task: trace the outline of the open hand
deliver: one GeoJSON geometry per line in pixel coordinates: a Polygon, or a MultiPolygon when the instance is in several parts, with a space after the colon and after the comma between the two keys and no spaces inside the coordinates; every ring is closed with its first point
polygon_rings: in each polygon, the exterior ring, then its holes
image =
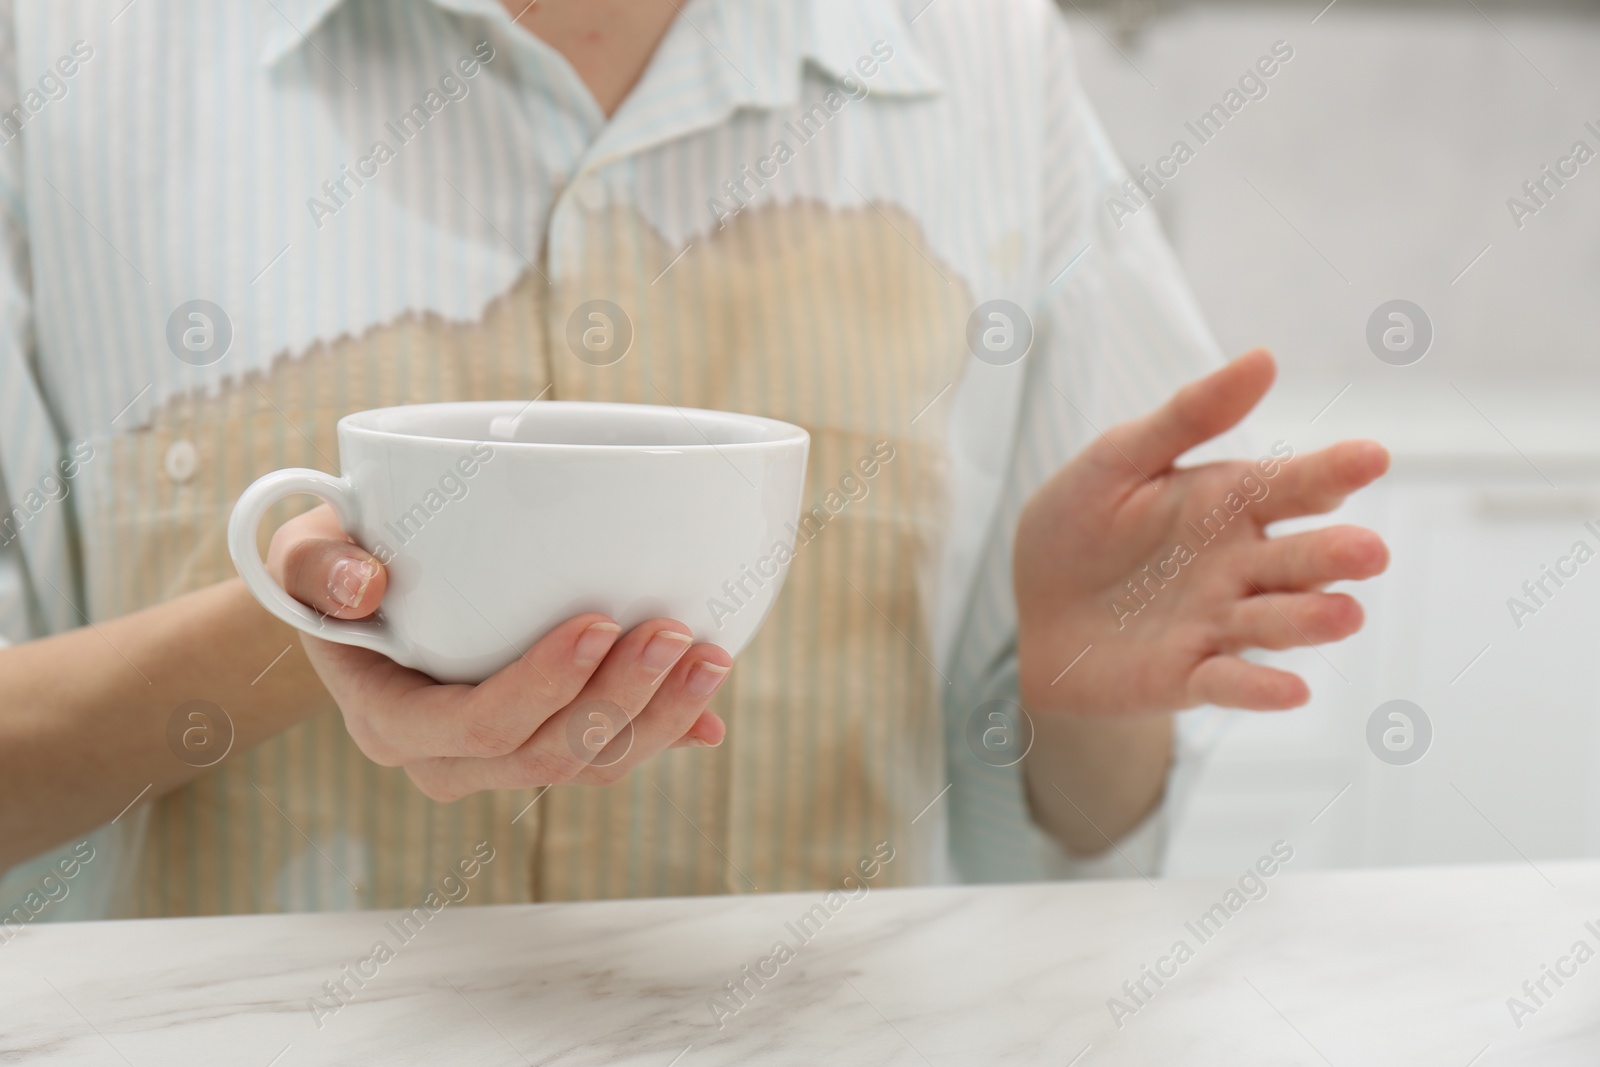
{"type": "Polygon", "coordinates": [[[1170,712],[1206,703],[1261,711],[1287,709],[1307,702],[1310,690],[1298,676],[1239,658],[1244,649],[1286,649],[1341,640],[1361,628],[1363,611],[1349,595],[1323,591],[1330,582],[1374,577],[1387,567],[1389,551],[1375,532],[1343,526],[1271,538],[1266,527],[1282,519],[1328,512],[1388,470],[1388,451],[1373,441],[1346,441],[1307,456],[1175,467],[1179,456],[1235,426],[1264,397],[1276,374],[1271,354],[1257,350],[1183,389],[1153,414],[1114,427],[1055,474],[1031,499],[1019,521],[1014,559],[1023,704],[1032,712],[1113,715],[1170,712]]]}

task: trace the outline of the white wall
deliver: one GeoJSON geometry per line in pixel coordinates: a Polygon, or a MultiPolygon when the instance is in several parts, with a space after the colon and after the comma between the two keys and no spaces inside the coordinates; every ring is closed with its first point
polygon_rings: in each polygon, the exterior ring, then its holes
{"type": "Polygon", "coordinates": [[[1352,379],[1372,390],[1540,373],[1600,382],[1600,241],[1600,161],[1591,164],[1519,233],[1504,203],[1545,163],[1553,164],[1580,136],[1600,147],[1583,123],[1600,119],[1600,6],[1587,16],[1529,13],[1485,3],[1494,25],[1469,4],[1414,10],[1403,4],[1365,6],[1342,0],[1311,26],[1319,1],[1251,5],[1192,4],[1155,23],[1119,53],[1074,15],[1085,82],[1113,139],[1130,165],[1154,161],[1278,39],[1290,43],[1296,55],[1269,83],[1269,96],[1246,107],[1155,200],[1222,341],[1231,349],[1265,343],[1286,354],[1290,384],[1352,379]],[[1430,358],[1403,375],[1371,358],[1362,339],[1367,316],[1379,303],[1397,296],[1421,303],[1439,327],[1439,342],[1430,358]],[[1458,284],[1450,284],[1480,251],[1493,248],[1458,284]]]}
{"type": "Polygon", "coordinates": [[[1504,201],[1581,137],[1599,150],[1600,112],[1600,7],[1555,12],[1491,6],[1364,6],[1345,0],[1311,24],[1322,4],[1188,5],[1126,42],[1102,7],[1073,12],[1086,85],[1128,163],[1153,162],[1211,104],[1276,40],[1289,41],[1296,56],[1154,200],[1222,343],[1235,352],[1263,343],[1280,353],[1284,380],[1261,419],[1261,434],[1306,450],[1345,435],[1376,436],[1396,448],[1396,474],[1334,518],[1377,527],[1395,550],[1391,573],[1358,591],[1369,612],[1368,630],[1340,646],[1276,657],[1313,683],[1313,706],[1284,716],[1207,714],[1194,726],[1212,752],[1174,841],[1173,874],[1232,873],[1278,836],[1295,842],[1303,867],[1526,860],[1600,854],[1600,558],[1588,565],[1518,629],[1505,602],[1581,538],[1600,549],[1582,521],[1600,517],[1600,159],[1586,166],[1519,232],[1504,201]],[[1398,296],[1420,303],[1438,334],[1428,357],[1409,368],[1381,364],[1365,345],[1365,321],[1378,304],[1398,296]],[[1424,759],[1403,768],[1381,763],[1366,746],[1367,717],[1392,698],[1412,699],[1430,715],[1436,736],[1424,759]],[[1462,278],[1457,275],[1488,245],[1490,251],[1462,278]]]}

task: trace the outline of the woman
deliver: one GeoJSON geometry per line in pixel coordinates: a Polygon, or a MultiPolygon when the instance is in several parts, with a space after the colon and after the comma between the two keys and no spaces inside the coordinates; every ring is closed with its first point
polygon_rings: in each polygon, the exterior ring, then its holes
{"type": "MultiPolygon", "coordinates": [[[[1360,607],[1325,584],[1380,572],[1387,554],[1374,534],[1343,527],[1269,540],[1269,521],[1327,510],[1385,469],[1381,447],[1353,442],[1310,456],[1176,469],[1177,457],[1237,424],[1271,384],[1271,357],[1252,353],[1135,420],[1218,359],[1150,214],[1114,220],[1101,206],[1124,179],[1078,88],[1061,16],[1043,0],[695,0],[506,0],[273,0],[230,6],[178,0],[2,4],[6,71],[27,90],[6,125],[1,463],[13,519],[4,529],[21,592],[0,660],[0,865],[14,864],[91,832],[111,856],[80,879],[118,888],[111,913],[145,915],[410,904],[484,841],[495,851],[473,884],[483,902],[831,886],[889,845],[879,885],[1148,868],[1159,854],[1175,711],[1204,702],[1265,710],[1303,703],[1304,682],[1236,654],[1341,639],[1360,626],[1360,607]],[[798,422],[813,434],[808,496],[829,518],[800,545],[780,603],[738,665],[667,619],[625,633],[599,615],[570,620],[481,687],[443,686],[367,652],[299,637],[258,608],[233,575],[222,537],[232,500],[258,475],[283,466],[335,467],[334,423],[346,412],[402,402],[530,397],[732,408],[798,422]],[[637,741],[618,766],[585,766],[564,742],[564,708],[600,696],[634,713],[637,741]],[[1217,513],[1217,537],[1190,545],[1189,523],[1217,513]]],[[[271,534],[269,565],[296,597],[331,616],[363,618],[383,600],[383,568],[315,507],[271,534]]],[[[49,853],[6,883],[23,889],[49,853]]]]}

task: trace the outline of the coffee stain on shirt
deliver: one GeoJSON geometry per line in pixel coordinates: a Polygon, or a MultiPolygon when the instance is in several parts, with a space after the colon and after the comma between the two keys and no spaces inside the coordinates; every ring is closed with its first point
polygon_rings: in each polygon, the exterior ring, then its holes
{"type": "MultiPolygon", "coordinates": [[[[330,707],[150,805],[131,915],[176,915],[350,907],[407,907],[477,842],[488,839],[506,858],[486,870],[473,900],[498,902],[832,888],[883,840],[903,857],[885,875],[897,885],[925,881],[943,862],[937,820],[914,821],[945,784],[941,678],[933,663],[930,624],[948,475],[943,400],[966,364],[965,325],[972,299],[953,271],[939,268],[914,219],[892,205],[840,211],[803,201],[753,209],[687,249],[669,246],[628,207],[605,208],[561,235],[566,272],[552,285],[532,269],[471,325],[422,314],[327,343],[212,395],[177,398],[162,407],[144,428],[103,442],[115,473],[103,480],[81,530],[91,618],[110,618],[234,576],[224,538],[231,503],[255,477],[289,465],[336,471],[335,422],[346,413],[390,404],[544,397],[727,409],[792,421],[812,433],[804,528],[782,596],[711,706],[729,725],[721,748],[669,750],[615,785],[481,793],[448,806],[423,798],[400,769],[378,767],[361,754],[330,707]],[[601,368],[579,358],[566,341],[573,312],[590,300],[610,300],[628,316],[635,338],[622,360],[601,368]],[[175,448],[192,449],[199,460],[185,479],[173,478],[164,459],[175,448]],[[335,868],[362,872],[353,889],[335,868]]],[[[313,501],[285,502],[262,528],[263,550],[273,527],[313,501]]]]}

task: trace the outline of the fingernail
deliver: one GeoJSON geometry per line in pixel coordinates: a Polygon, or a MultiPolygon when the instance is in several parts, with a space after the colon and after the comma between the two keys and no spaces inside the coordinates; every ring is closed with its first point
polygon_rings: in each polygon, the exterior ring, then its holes
{"type": "Polygon", "coordinates": [[[328,585],[329,592],[333,599],[346,609],[354,608],[360,605],[372,581],[377,575],[377,566],[369,560],[344,557],[335,562],[330,570],[328,585]]]}
{"type": "Polygon", "coordinates": [[[621,631],[620,626],[612,622],[599,622],[591,625],[583,632],[576,644],[574,656],[575,663],[580,666],[591,666],[598,663],[612,647],[621,631]]]}
{"type": "Polygon", "coordinates": [[[714,740],[710,740],[698,733],[690,735],[689,739],[693,746],[705,748],[713,748],[720,747],[726,738],[725,728],[723,735],[714,740]]]}
{"type": "Polygon", "coordinates": [[[664,630],[657,633],[646,646],[641,657],[642,664],[648,669],[659,672],[668,669],[686,652],[692,642],[692,637],[672,631],[664,630]]]}
{"type": "Polygon", "coordinates": [[[692,668],[685,683],[685,689],[691,697],[702,699],[710,696],[723,682],[731,668],[702,661],[692,668]]]}

